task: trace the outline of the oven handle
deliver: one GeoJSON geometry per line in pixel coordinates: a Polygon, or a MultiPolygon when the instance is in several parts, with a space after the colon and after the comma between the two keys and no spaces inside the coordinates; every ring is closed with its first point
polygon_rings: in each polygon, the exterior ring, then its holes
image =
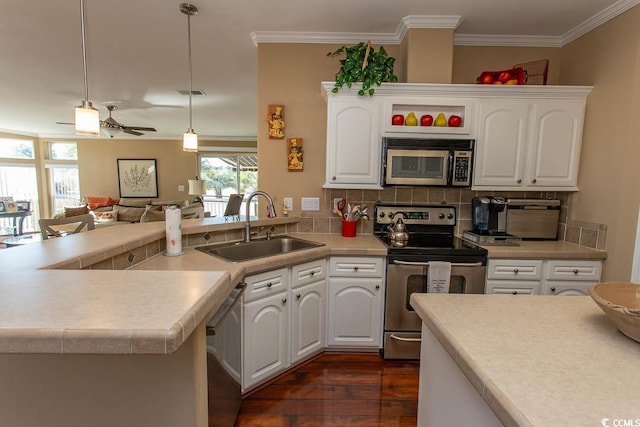
{"type": "Polygon", "coordinates": [[[421,338],[408,338],[400,337],[394,334],[392,334],[391,333],[390,338],[400,341],[409,342],[421,342],[421,338]]]}
{"type": "MultiPolygon", "coordinates": [[[[402,261],[394,260],[393,262],[394,264],[403,265],[424,266],[428,266],[431,264],[428,262],[416,262],[402,261]]],[[[482,266],[482,262],[477,262],[473,263],[451,263],[452,268],[453,267],[471,267],[482,266]]]]}

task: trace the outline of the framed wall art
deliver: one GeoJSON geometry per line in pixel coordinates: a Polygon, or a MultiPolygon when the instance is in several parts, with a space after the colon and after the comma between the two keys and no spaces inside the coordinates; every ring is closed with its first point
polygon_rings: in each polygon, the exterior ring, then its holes
{"type": "Polygon", "coordinates": [[[119,186],[120,197],[158,197],[157,176],[156,159],[117,159],[119,186]]]}

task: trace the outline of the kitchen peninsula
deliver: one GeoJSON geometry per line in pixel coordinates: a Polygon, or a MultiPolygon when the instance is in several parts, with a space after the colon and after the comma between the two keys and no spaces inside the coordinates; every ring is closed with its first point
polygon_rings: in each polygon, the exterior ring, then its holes
{"type": "Polygon", "coordinates": [[[524,298],[512,296],[413,294],[410,302],[423,321],[418,423],[422,427],[451,425],[498,426],[589,426],[606,425],[603,420],[634,420],[636,426],[640,421],[640,344],[621,334],[589,296],[560,297],[530,296],[524,298]]]}
{"type": "MultiPolygon", "coordinates": [[[[165,223],[146,223],[105,228],[0,251],[0,267],[5,274],[0,279],[0,396],[4,409],[0,413],[0,425],[37,425],[60,426],[78,425],[109,426],[116,425],[207,426],[205,323],[219,307],[238,281],[246,274],[309,257],[325,257],[331,253],[328,245],[292,254],[286,254],[240,264],[225,263],[189,248],[183,257],[166,257],[161,254],[165,223]],[[150,261],[142,271],[131,270],[137,258],[150,261]],[[114,270],[90,269],[108,260],[114,270]]],[[[183,220],[184,241],[202,244],[209,240],[217,242],[236,237],[243,224],[215,224],[214,219],[183,220]]],[[[384,249],[371,235],[348,240],[336,235],[320,238],[320,242],[345,241],[334,246],[335,253],[384,254],[384,249]]],[[[286,227],[297,222],[296,217],[254,221],[255,226],[286,227]]]]}

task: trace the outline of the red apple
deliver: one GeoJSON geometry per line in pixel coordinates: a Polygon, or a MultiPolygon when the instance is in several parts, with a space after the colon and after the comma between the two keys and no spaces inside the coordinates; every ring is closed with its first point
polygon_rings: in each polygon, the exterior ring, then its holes
{"type": "Polygon", "coordinates": [[[426,114],[428,115],[422,115],[420,119],[420,125],[423,126],[431,126],[433,123],[433,117],[434,116],[426,114]]]}
{"type": "Polygon", "coordinates": [[[504,71],[500,73],[498,77],[498,80],[503,83],[503,84],[512,79],[512,77],[510,73],[506,71],[504,71]]]}
{"type": "Polygon", "coordinates": [[[392,116],[392,125],[403,125],[404,123],[404,116],[400,114],[397,114],[392,116]]]}
{"type": "Polygon", "coordinates": [[[487,74],[482,77],[481,83],[486,84],[492,84],[494,81],[493,76],[492,78],[491,74],[487,74]]]}
{"type": "Polygon", "coordinates": [[[455,115],[451,115],[448,120],[448,126],[451,127],[460,127],[462,123],[462,117],[455,115]]]}

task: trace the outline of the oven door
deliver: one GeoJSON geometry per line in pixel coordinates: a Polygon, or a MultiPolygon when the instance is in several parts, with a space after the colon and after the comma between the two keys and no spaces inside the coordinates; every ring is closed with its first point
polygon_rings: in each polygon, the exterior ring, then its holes
{"type": "Polygon", "coordinates": [[[439,185],[444,186],[448,184],[449,175],[450,151],[446,150],[418,150],[388,149],[386,153],[386,171],[384,175],[384,183],[387,185],[439,185]]]}
{"type": "MultiPolygon", "coordinates": [[[[394,260],[387,265],[387,276],[385,308],[383,357],[387,359],[418,359],[420,350],[420,340],[421,320],[409,303],[411,293],[426,293],[429,263],[394,260]]],[[[485,290],[485,281],[486,267],[482,262],[452,262],[449,293],[456,293],[483,294],[485,290]]]]}

